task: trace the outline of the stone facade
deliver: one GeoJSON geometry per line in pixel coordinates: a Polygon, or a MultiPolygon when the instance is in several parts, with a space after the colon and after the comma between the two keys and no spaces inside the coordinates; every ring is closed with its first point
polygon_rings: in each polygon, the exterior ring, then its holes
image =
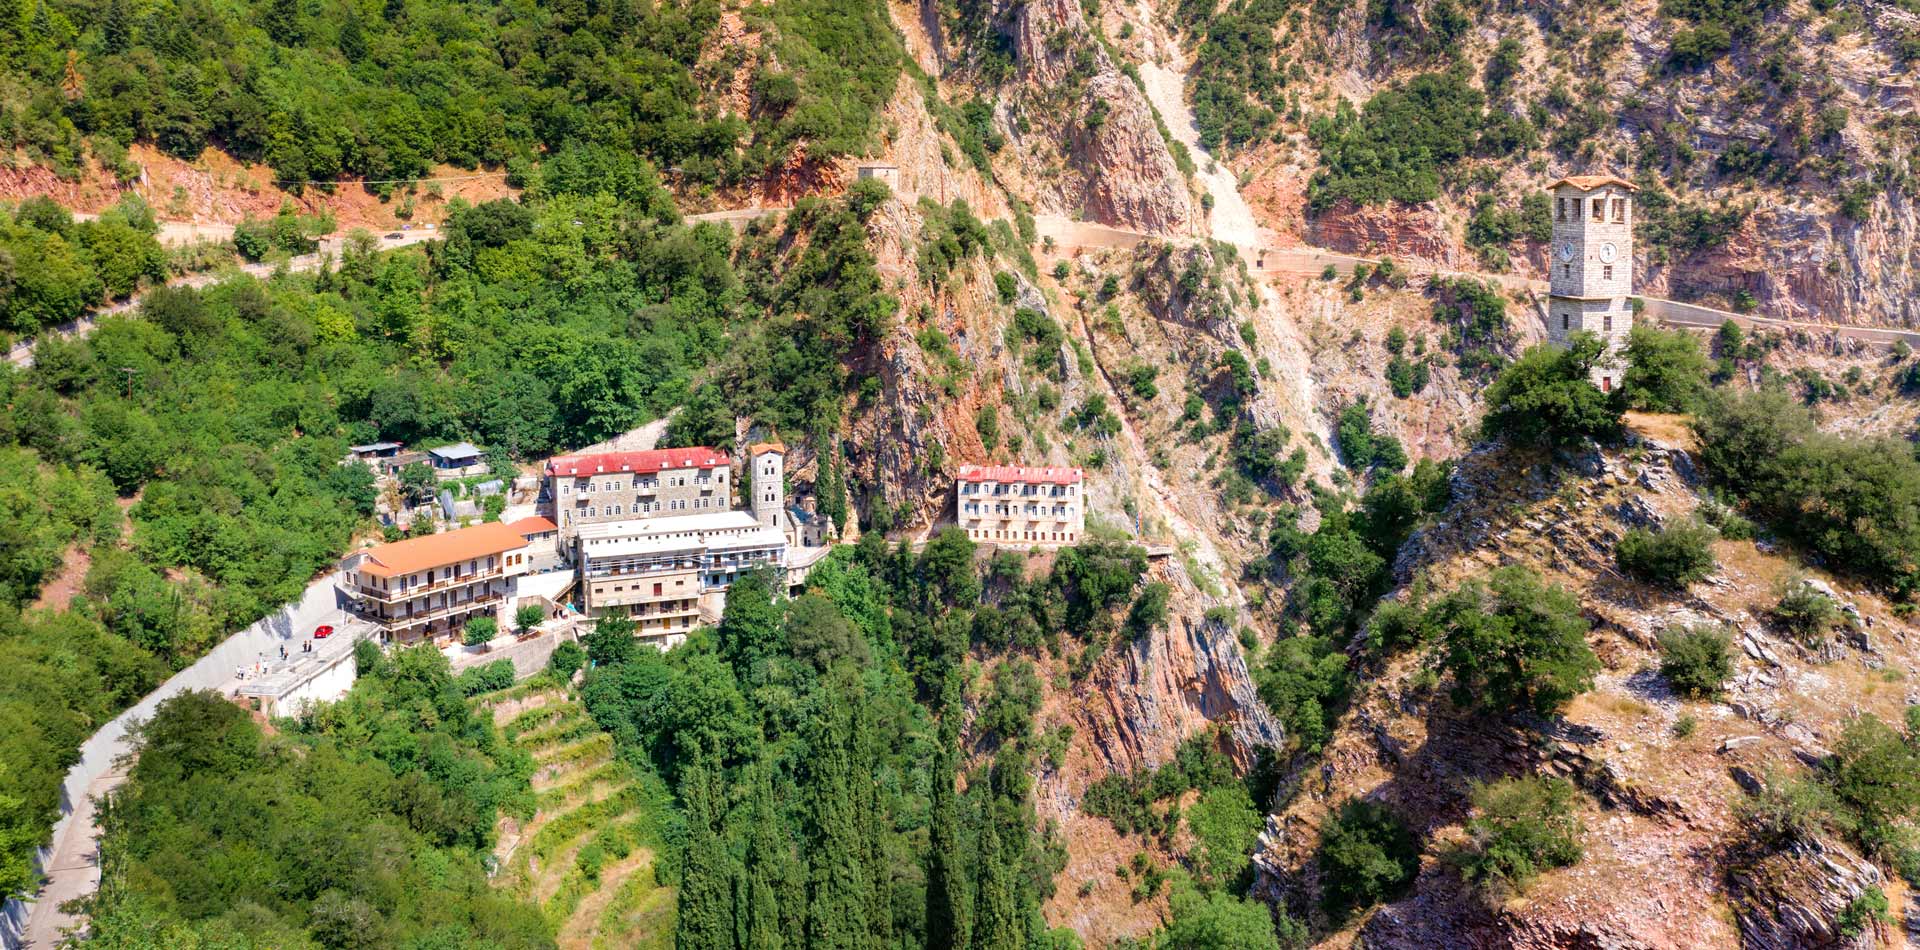
{"type": "Polygon", "coordinates": [[[555,457],[546,463],[543,496],[551,507],[565,547],[583,525],[652,517],[706,514],[732,509],[731,460],[724,451],[703,447],[628,452],[614,452],[555,457]]]}
{"type": "Polygon", "coordinates": [[[1613,176],[1576,176],[1558,180],[1548,187],[1553,199],[1553,238],[1550,253],[1550,292],[1547,311],[1549,341],[1566,347],[1574,333],[1584,331],[1600,337],[1608,344],[1608,355],[1591,373],[1595,385],[1609,391],[1618,386],[1624,367],[1620,356],[1633,323],[1633,256],[1632,237],[1634,184],[1613,176]]]}

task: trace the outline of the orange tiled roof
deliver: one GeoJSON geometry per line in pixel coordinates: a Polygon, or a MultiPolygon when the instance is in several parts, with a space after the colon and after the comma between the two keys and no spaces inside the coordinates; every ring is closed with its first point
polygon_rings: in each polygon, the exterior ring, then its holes
{"type": "Polygon", "coordinates": [[[413,538],[377,546],[367,551],[357,570],[374,576],[393,577],[504,552],[526,546],[525,537],[511,525],[493,522],[442,533],[413,538]]]}
{"type": "Polygon", "coordinates": [[[1608,173],[1598,175],[1584,175],[1563,177],[1546,186],[1551,190],[1566,184],[1584,191],[1592,191],[1608,185],[1616,185],[1632,191],[1639,190],[1638,186],[1623,178],[1608,173]]]}
{"type": "Polygon", "coordinates": [[[971,465],[962,465],[957,476],[959,481],[976,482],[1073,484],[1080,482],[1084,476],[1081,468],[1074,467],[985,466],[971,465]]]}
{"type": "Polygon", "coordinates": [[[524,536],[557,531],[557,525],[549,519],[537,516],[533,516],[512,522],[508,526],[516,530],[524,536]]]}
{"type": "Polygon", "coordinates": [[[550,475],[584,476],[617,472],[656,473],[666,469],[697,468],[705,469],[728,466],[731,462],[725,452],[709,447],[681,448],[614,452],[560,456],[548,460],[545,471],[550,475]]]}
{"type": "Polygon", "coordinates": [[[781,442],[777,441],[753,443],[748,450],[750,456],[754,457],[771,452],[783,454],[787,453],[787,447],[781,442]]]}

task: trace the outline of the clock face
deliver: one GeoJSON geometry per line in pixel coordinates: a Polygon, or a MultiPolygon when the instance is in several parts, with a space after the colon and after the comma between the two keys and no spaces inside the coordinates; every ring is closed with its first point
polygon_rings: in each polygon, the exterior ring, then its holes
{"type": "Polygon", "coordinates": [[[1565,242],[1560,248],[1560,256],[1562,261],[1570,261],[1574,258],[1575,252],[1574,244],[1570,242],[1565,242]]]}
{"type": "Polygon", "coordinates": [[[1610,263],[1614,261],[1617,253],[1615,245],[1611,243],[1604,243],[1600,249],[1600,257],[1603,262],[1610,263]]]}

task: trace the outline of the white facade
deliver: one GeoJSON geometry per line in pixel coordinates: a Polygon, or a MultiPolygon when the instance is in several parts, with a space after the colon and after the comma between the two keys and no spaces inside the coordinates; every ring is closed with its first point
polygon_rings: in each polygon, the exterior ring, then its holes
{"type": "Polygon", "coordinates": [[[1547,313],[1549,341],[1564,348],[1577,331],[1598,335],[1608,346],[1608,355],[1592,372],[1592,381],[1608,392],[1618,386],[1624,367],[1620,356],[1633,323],[1632,294],[1633,262],[1632,225],[1634,184],[1611,176],[1578,176],[1561,179],[1549,187],[1553,202],[1553,237],[1550,252],[1549,296],[1547,313]]]}
{"type": "Polygon", "coordinates": [[[1085,512],[1083,471],[1077,467],[961,466],[955,485],[956,522],[972,540],[1005,546],[1026,547],[1046,547],[1075,544],[1083,537],[1085,512]]]}

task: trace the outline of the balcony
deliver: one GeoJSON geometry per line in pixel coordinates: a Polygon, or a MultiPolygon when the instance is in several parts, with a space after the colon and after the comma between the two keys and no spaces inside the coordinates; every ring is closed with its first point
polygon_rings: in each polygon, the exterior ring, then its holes
{"type": "Polygon", "coordinates": [[[357,604],[350,608],[356,615],[378,625],[389,632],[396,632],[420,625],[471,613],[478,610],[495,608],[506,599],[503,594],[488,594],[452,605],[390,617],[365,609],[365,605],[357,604]]]}
{"type": "Polygon", "coordinates": [[[433,593],[484,581],[490,581],[504,576],[503,567],[490,568],[457,576],[438,579],[432,583],[386,589],[371,587],[364,584],[344,587],[351,596],[379,601],[385,603],[396,603],[433,593]]]}

